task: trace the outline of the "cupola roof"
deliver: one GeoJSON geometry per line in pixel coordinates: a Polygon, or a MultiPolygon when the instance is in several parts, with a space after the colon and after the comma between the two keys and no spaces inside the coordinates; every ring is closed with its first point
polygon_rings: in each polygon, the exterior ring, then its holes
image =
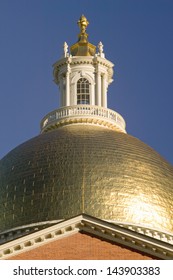
{"type": "Polygon", "coordinates": [[[78,21],[79,22],[77,22],[80,29],[80,32],[78,36],[78,42],[73,45],[72,45],[70,49],[72,57],[73,56],[94,56],[96,52],[96,46],[88,42],[88,34],[86,33],[86,29],[89,23],[87,19],[83,14],[78,21]]]}

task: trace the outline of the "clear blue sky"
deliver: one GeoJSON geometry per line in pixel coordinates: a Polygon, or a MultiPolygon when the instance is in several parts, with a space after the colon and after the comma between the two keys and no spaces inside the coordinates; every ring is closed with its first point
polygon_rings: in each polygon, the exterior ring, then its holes
{"type": "Polygon", "coordinates": [[[89,0],[82,1],[76,0],[72,1],[48,0],[0,0],[0,123],[1,127],[0,134],[0,158],[19,144],[39,134],[39,124],[42,117],[59,106],[58,101],[58,87],[53,83],[52,64],[58,60],[62,53],[62,46],[65,40],[70,45],[76,42],[78,31],[77,21],[82,13],[86,16],[90,23],[88,27],[89,41],[95,45],[102,40],[107,58],[115,64],[114,83],[110,86],[108,95],[109,107],[120,113],[126,120],[128,133],[138,138],[152,147],[173,164],[173,78],[173,0],[89,0]]]}

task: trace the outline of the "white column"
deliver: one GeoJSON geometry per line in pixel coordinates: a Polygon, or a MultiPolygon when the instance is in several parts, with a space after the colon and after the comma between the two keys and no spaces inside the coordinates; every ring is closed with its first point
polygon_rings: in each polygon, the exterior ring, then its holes
{"type": "Polygon", "coordinates": [[[72,83],[71,81],[70,95],[70,104],[71,106],[76,105],[77,105],[77,100],[75,87],[75,83],[72,83]]]}
{"type": "Polygon", "coordinates": [[[95,89],[94,84],[91,84],[90,87],[90,103],[91,105],[95,105],[95,89]]]}
{"type": "Polygon", "coordinates": [[[96,91],[97,101],[97,105],[100,106],[101,106],[101,76],[100,71],[97,70],[96,77],[96,87],[97,93],[96,91]]]}
{"type": "Polygon", "coordinates": [[[107,96],[106,81],[106,76],[107,75],[103,74],[102,79],[102,106],[106,108],[107,108],[107,96]]]}
{"type": "Polygon", "coordinates": [[[65,106],[69,106],[70,104],[70,85],[69,76],[69,72],[67,69],[66,76],[66,97],[65,104],[66,102],[65,106]]]}
{"type": "Polygon", "coordinates": [[[64,106],[64,98],[63,93],[64,95],[63,88],[63,78],[61,74],[61,76],[59,85],[60,95],[60,107],[64,106]]]}

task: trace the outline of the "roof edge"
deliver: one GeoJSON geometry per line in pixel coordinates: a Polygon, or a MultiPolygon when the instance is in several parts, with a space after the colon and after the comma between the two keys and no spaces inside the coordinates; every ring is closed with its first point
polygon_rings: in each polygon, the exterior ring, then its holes
{"type": "Polygon", "coordinates": [[[138,251],[158,258],[167,260],[169,259],[173,259],[173,245],[167,243],[158,239],[151,237],[145,235],[123,227],[85,214],[81,214],[74,217],[43,229],[25,236],[19,238],[9,242],[0,246],[0,259],[7,259],[11,257],[29,250],[35,249],[35,248],[56,240],[69,236],[78,232],[82,232],[92,234],[96,236],[115,243],[138,251]]]}

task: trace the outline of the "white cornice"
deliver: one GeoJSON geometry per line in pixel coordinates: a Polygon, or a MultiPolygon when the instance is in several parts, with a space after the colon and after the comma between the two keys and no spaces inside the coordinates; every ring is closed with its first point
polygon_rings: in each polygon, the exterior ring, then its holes
{"type": "Polygon", "coordinates": [[[53,66],[54,67],[60,66],[68,63],[83,62],[83,61],[90,62],[99,63],[104,64],[110,67],[113,67],[114,65],[113,63],[105,58],[100,57],[96,55],[94,56],[71,56],[63,58],[54,63],[53,66]]]}
{"type": "Polygon", "coordinates": [[[84,64],[84,65],[86,64],[99,65],[99,64],[107,68],[112,69],[114,65],[112,62],[104,58],[102,58],[98,56],[73,56],[75,57],[70,56],[70,57],[63,58],[59,60],[55,63],[53,65],[54,70],[54,74],[58,75],[57,74],[60,69],[61,68],[68,64],[73,65],[75,65],[80,64],[78,65],[84,64]]]}
{"type": "Polygon", "coordinates": [[[108,241],[112,241],[116,244],[122,245],[132,249],[161,259],[173,259],[173,246],[165,242],[156,239],[113,224],[107,222],[84,214],[75,217],[34,233],[28,235],[17,239],[0,246],[0,259],[7,259],[17,254],[19,254],[29,250],[31,250],[48,243],[71,235],[81,231],[85,233],[88,233],[104,239],[108,241]]]}

